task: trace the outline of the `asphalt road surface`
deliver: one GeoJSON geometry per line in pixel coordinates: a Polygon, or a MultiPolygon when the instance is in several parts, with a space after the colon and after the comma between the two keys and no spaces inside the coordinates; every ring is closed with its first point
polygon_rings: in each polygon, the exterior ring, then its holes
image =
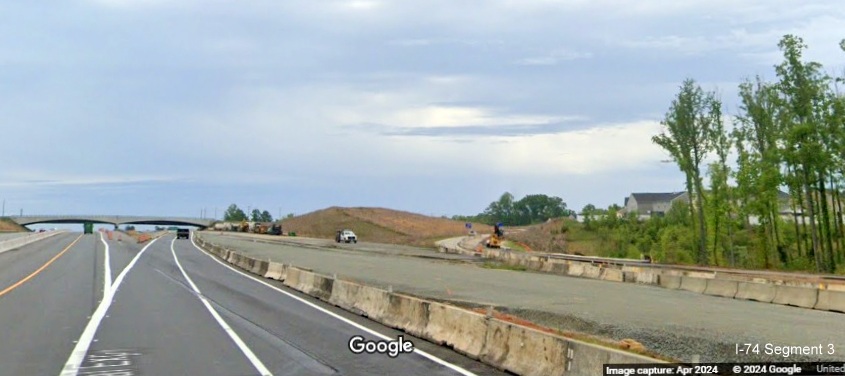
{"type": "Polygon", "coordinates": [[[275,281],[255,279],[231,268],[198,249],[190,240],[175,240],[172,235],[139,245],[124,235],[115,234],[111,241],[101,234],[65,233],[0,255],[0,374],[7,375],[310,375],[458,375],[462,374],[499,375],[503,373],[446,349],[406,335],[417,350],[392,357],[386,354],[353,353],[349,348],[349,340],[357,335],[367,340],[396,339],[401,333],[285,288],[275,281]]]}
{"type": "Polygon", "coordinates": [[[845,361],[845,314],[718,297],[652,286],[613,282],[548,274],[483,268],[479,261],[468,262],[452,259],[436,259],[440,254],[432,250],[418,250],[429,253],[429,257],[417,257],[404,251],[392,255],[382,249],[392,247],[388,245],[347,244],[337,245],[325,239],[322,247],[292,245],[292,238],[260,236],[209,232],[201,235],[205,240],[240,251],[249,256],[307,268],[328,275],[332,274],[421,296],[467,304],[493,305],[499,309],[549,327],[595,335],[616,340],[634,339],[649,349],[682,361],[760,361],[777,362],[824,359],[834,361],[845,361]],[[821,355],[781,355],[764,353],[767,344],[781,348],[787,346],[821,346],[824,351],[821,355]],[[741,353],[736,350],[745,344],[759,345],[760,353],[741,353]]]}

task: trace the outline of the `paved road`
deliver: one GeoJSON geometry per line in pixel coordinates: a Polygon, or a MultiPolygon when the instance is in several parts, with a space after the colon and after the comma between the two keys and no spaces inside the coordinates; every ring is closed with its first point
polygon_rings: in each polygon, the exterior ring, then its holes
{"type": "Polygon", "coordinates": [[[256,280],[232,269],[196,248],[190,240],[177,240],[169,235],[141,246],[118,234],[110,241],[99,235],[65,233],[0,255],[0,374],[19,375],[342,375],[400,374],[409,375],[503,374],[484,365],[422,340],[407,336],[420,351],[391,358],[382,354],[353,354],[348,348],[349,339],[357,335],[375,341],[379,333],[395,340],[400,333],[294,292],[273,281],[256,280]]]}
{"type": "MultiPolygon", "coordinates": [[[[206,240],[242,251],[251,256],[312,269],[318,272],[338,275],[413,294],[447,300],[493,305],[549,327],[588,333],[617,340],[631,338],[660,353],[686,361],[698,355],[702,361],[784,361],[822,359],[838,361],[845,359],[845,314],[709,296],[685,291],[663,289],[659,287],[602,281],[546,274],[481,268],[477,262],[460,263],[455,260],[438,260],[416,257],[400,257],[356,250],[354,246],[337,248],[304,247],[285,244],[253,242],[247,237],[208,233],[201,236],[206,240]],[[809,357],[768,355],[762,350],[767,343],[778,346],[824,346],[833,345],[835,353],[809,357]],[[736,354],[736,344],[760,344],[761,354],[736,354]]],[[[439,255],[436,251],[428,251],[432,257],[439,255]]]]}

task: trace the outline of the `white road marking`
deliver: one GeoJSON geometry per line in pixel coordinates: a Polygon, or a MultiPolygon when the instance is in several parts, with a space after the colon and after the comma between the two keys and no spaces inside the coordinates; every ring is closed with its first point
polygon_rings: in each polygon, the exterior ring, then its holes
{"type": "Polygon", "coordinates": [[[76,376],[85,357],[95,334],[99,326],[112,302],[115,293],[125,277],[138,260],[145,252],[158,238],[156,238],[146,245],[131,261],[121,272],[112,284],[104,298],[100,303],[86,326],[69,357],[60,375],[61,376],[76,376]]]}
{"type": "Polygon", "coordinates": [[[105,247],[104,252],[104,286],[103,299],[105,300],[111,290],[112,282],[112,278],[110,266],[110,257],[109,246],[105,240],[102,232],[100,232],[100,239],[104,246],[105,247]]]}
{"type": "Polygon", "coordinates": [[[259,373],[263,376],[272,376],[272,374],[260,360],[242,340],[237,334],[216,311],[202,294],[181,265],[176,255],[174,246],[176,238],[171,241],[171,250],[175,263],[191,287],[210,313],[218,323],[230,337],[249,360],[259,373]]]}
{"type": "MultiPolygon", "coordinates": [[[[394,340],[393,338],[356,323],[297,296],[287,292],[275,286],[237,269],[221,261],[201,248],[194,242],[194,238],[192,233],[191,241],[195,248],[225,267],[241,275],[294,299],[311,307],[330,316],[356,328],[384,340],[394,340]]],[[[418,354],[434,362],[467,376],[478,376],[468,370],[439,358],[424,351],[415,348],[414,353],[418,354]]]]}

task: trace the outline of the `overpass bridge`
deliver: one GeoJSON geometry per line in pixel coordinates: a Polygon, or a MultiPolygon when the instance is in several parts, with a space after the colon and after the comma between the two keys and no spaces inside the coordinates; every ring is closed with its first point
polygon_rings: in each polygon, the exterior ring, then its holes
{"type": "Polygon", "coordinates": [[[138,216],[102,215],[30,215],[26,216],[12,216],[8,218],[20,225],[28,225],[46,223],[58,224],[71,223],[84,223],[88,222],[98,224],[111,224],[115,226],[126,225],[147,225],[170,226],[195,226],[204,229],[211,226],[216,220],[200,218],[176,217],[138,216]]]}

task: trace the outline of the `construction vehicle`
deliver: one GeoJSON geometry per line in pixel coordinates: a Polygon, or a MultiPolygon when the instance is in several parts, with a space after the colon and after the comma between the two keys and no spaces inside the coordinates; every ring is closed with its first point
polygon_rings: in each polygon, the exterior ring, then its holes
{"type": "Polygon", "coordinates": [[[504,237],[504,233],[502,229],[502,223],[498,223],[494,226],[494,230],[493,232],[487,241],[485,245],[489,248],[501,248],[504,237]]]}
{"type": "Polygon", "coordinates": [[[239,233],[240,232],[248,232],[250,227],[248,222],[245,220],[243,220],[238,228],[239,233]]]}
{"type": "Polygon", "coordinates": [[[255,223],[252,229],[252,232],[258,234],[266,234],[269,229],[269,225],[268,224],[260,223],[255,223]]]}
{"type": "Polygon", "coordinates": [[[282,228],[281,224],[276,223],[278,224],[272,224],[266,232],[266,234],[271,235],[282,235],[282,228]]]}
{"type": "Polygon", "coordinates": [[[94,224],[90,222],[86,222],[83,224],[84,234],[93,234],[93,232],[94,224]]]}

